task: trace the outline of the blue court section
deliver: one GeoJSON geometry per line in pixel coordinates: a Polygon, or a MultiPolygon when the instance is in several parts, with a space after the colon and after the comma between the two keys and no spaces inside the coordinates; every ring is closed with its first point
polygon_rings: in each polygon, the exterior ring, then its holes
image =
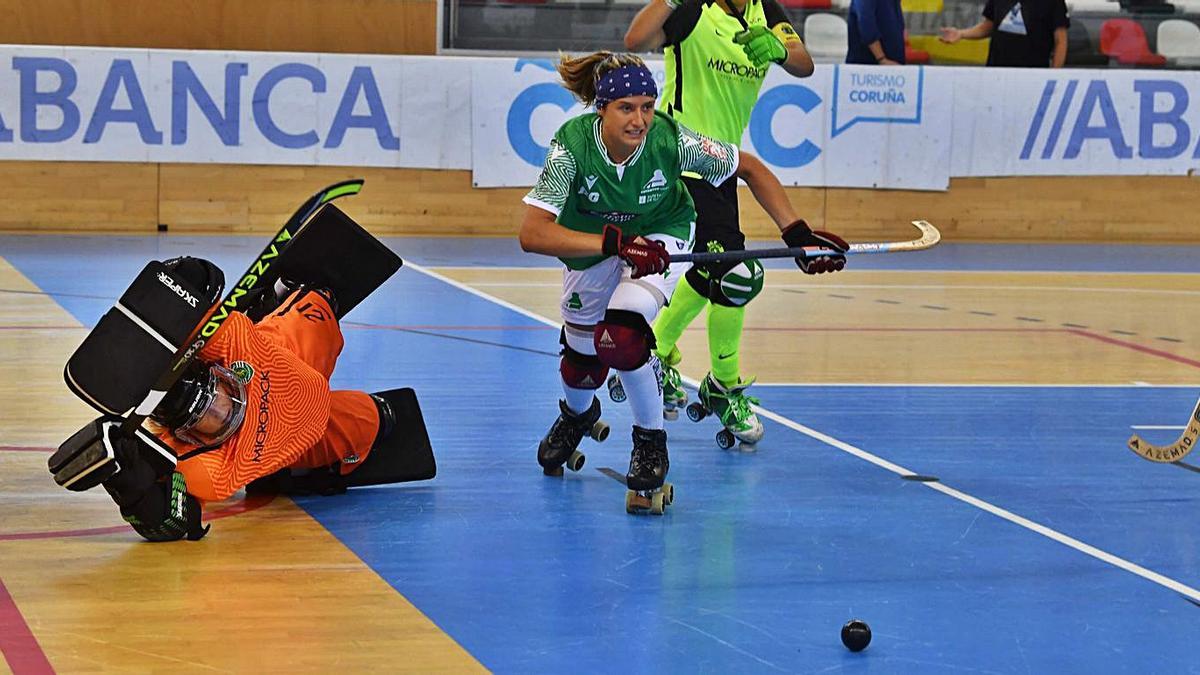
{"type": "MultiPolygon", "coordinates": [[[[1200,608],[1183,595],[771,421],[757,453],[721,452],[713,441],[715,421],[669,423],[673,480],[677,502],[664,518],[624,514],[622,486],[602,469],[623,474],[628,460],[628,414],[624,407],[604,401],[614,432],[605,444],[585,443],[588,466],[559,480],[543,477],[533,455],[538,440],[557,412],[557,330],[411,269],[405,269],[350,316],[334,386],[372,390],[412,385],[420,396],[439,461],[439,475],[433,482],[353,491],[340,497],[304,499],[300,504],[394,587],[490,669],[499,672],[1004,672],[1200,672],[1194,649],[1200,634],[1200,608]],[[866,652],[851,654],[837,640],[841,623],[856,616],[871,624],[875,640],[866,652]]],[[[1180,388],[761,387],[763,405],[780,415],[1196,589],[1200,586],[1200,472],[1138,460],[1122,446],[1132,424],[1177,424],[1194,403],[1195,392],[1180,388]]],[[[89,326],[148,258],[188,252],[213,258],[229,272],[242,269],[261,244],[259,239],[0,237],[2,255],[89,326]]],[[[396,240],[396,250],[423,263],[453,265],[493,262],[496,240],[396,240]]],[[[1072,264],[1084,267],[1133,258],[1083,248],[1072,264]]],[[[1146,432],[1159,443],[1178,431],[1146,432]]],[[[537,263],[532,255],[502,264],[537,263]]]]}

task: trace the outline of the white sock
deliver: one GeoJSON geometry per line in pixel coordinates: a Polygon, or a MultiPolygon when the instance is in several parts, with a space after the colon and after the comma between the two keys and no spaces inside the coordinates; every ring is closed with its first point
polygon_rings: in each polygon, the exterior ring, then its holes
{"type": "Polygon", "coordinates": [[[650,359],[647,363],[632,371],[621,371],[620,375],[632,413],[634,425],[647,429],[664,429],[661,365],[657,357],[652,354],[650,359]]]}
{"type": "Polygon", "coordinates": [[[564,394],[564,398],[569,409],[576,414],[581,414],[590,408],[595,392],[594,390],[572,388],[563,383],[562,387],[564,394]]]}

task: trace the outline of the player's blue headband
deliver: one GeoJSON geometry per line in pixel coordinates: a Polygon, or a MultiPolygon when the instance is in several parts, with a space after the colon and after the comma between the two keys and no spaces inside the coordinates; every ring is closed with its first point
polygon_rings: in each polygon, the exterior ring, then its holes
{"type": "Polygon", "coordinates": [[[658,91],[652,72],[644,65],[624,65],[603,74],[596,83],[596,94],[595,103],[598,108],[616,99],[632,96],[649,96],[657,99],[658,91]]]}

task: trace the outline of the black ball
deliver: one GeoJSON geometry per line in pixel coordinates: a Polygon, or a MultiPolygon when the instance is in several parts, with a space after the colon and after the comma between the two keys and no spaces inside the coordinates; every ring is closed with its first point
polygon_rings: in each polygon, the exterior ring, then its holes
{"type": "Polygon", "coordinates": [[[851,651],[858,652],[866,648],[869,644],[871,640],[871,631],[869,626],[863,621],[857,619],[853,619],[844,624],[841,630],[841,639],[844,645],[851,651]]]}

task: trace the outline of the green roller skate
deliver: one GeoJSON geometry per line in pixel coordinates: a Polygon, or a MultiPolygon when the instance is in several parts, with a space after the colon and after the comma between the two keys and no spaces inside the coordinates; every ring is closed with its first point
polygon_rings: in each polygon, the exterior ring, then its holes
{"type": "Polygon", "coordinates": [[[677,420],[679,409],[685,407],[688,401],[687,393],[683,386],[680,372],[676,367],[680,362],[682,357],[677,345],[668,354],[659,356],[662,367],[663,377],[662,385],[664,408],[664,419],[671,420],[677,420]]]}
{"type": "Polygon", "coordinates": [[[702,382],[699,391],[698,401],[688,405],[686,409],[689,419],[697,423],[710,414],[716,414],[724,428],[716,436],[717,445],[723,449],[730,449],[739,440],[745,450],[752,450],[754,445],[763,437],[764,427],[750,406],[760,403],[758,399],[744,394],[745,390],[754,383],[753,379],[728,388],[721,385],[710,373],[702,382]]]}

